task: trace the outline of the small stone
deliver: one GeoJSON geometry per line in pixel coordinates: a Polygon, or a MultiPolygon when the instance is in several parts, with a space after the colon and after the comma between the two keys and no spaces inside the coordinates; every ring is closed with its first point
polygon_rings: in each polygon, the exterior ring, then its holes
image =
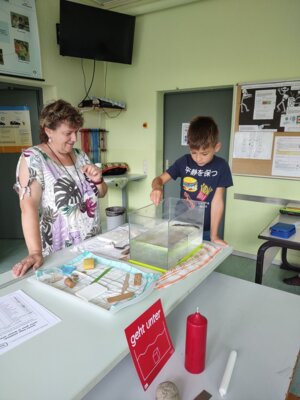
{"type": "Polygon", "coordinates": [[[177,387],[174,383],[170,381],[166,381],[159,384],[156,391],[156,400],[180,400],[179,392],[177,387]]]}

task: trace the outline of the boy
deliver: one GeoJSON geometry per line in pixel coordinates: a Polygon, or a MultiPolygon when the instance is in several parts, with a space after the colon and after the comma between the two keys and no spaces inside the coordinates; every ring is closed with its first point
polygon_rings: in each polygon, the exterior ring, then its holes
{"type": "Polygon", "coordinates": [[[215,243],[226,244],[223,240],[219,238],[218,232],[224,210],[224,198],[225,188],[232,186],[233,184],[231,173],[228,163],[223,159],[214,155],[220,150],[221,146],[219,139],[218,127],[212,118],[208,117],[197,116],[191,122],[188,130],[187,141],[191,152],[181,157],[165,172],[152,180],[152,190],[150,197],[153,203],[158,206],[163,196],[163,185],[172,179],[176,180],[179,176],[181,180],[181,189],[180,198],[189,199],[206,202],[203,240],[210,240],[215,243]]]}

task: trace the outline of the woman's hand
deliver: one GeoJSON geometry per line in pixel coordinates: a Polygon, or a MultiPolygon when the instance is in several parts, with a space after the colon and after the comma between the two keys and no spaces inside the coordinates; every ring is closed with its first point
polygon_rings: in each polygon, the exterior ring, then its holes
{"type": "Polygon", "coordinates": [[[39,268],[43,263],[44,259],[41,253],[32,253],[34,254],[30,254],[22,260],[13,266],[12,271],[14,277],[20,277],[24,275],[31,267],[35,270],[39,268]]]}
{"type": "Polygon", "coordinates": [[[82,171],[93,183],[98,184],[101,182],[102,178],[102,170],[95,165],[93,164],[85,164],[81,169],[82,171]]]}

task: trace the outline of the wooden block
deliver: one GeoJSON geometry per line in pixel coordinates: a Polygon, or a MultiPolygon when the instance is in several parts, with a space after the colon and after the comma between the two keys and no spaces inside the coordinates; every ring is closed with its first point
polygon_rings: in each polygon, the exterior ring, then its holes
{"type": "Polygon", "coordinates": [[[140,273],[136,273],[134,276],[134,286],[140,286],[142,282],[142,274],[140,273]]]}
{"type": "Polygon", "coordinates": [[[95,265],[94,260],[93,258],[87,258],[83,260],[83,266],[84,270],[88,270],[93,269],[95,265]]]}
{"type": "Polygon", "coordinates": [[[126,292],[128,293],[119,294],[121,295],[114,296],[107,298],[108,303],[112,303],[123,300],[130,298],[135,294],[131,292],[126,292]]]}
{"type": "Polygon", "coordinates": [[[70,288],[73,288],[76,284],[75,280],[74,282],[70,277],[68,277],[64,280],[64,284],[70,288]]]}

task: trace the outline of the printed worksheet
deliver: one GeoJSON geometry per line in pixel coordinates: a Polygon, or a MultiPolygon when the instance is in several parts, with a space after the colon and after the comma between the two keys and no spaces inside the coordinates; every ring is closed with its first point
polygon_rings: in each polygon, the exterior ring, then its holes
{"type": "Polygon", "coordinates": [[[244,131],[242,132],[236,132],[234,139],[234,143],[233,158],[261,159],[265,160],[269,160],[271,159],[273,139],[273,131],[250,131],[248,132],[244,131]]]}
{"type": "Polygon", "coordinates": [[[300,138],[295,136],[287,136],[283,137],[276,137],[275,142],[273,161],[272,170],[272,175],[291,177],[300,177],[300,138]]]}
{"type": "Polygon", "coordinates": [[[19,290],[4,296],[0,297],[0,355],[35,336],[61,321],[58,317],[50,312],[34,300],[21,290],[19,290]]]}

